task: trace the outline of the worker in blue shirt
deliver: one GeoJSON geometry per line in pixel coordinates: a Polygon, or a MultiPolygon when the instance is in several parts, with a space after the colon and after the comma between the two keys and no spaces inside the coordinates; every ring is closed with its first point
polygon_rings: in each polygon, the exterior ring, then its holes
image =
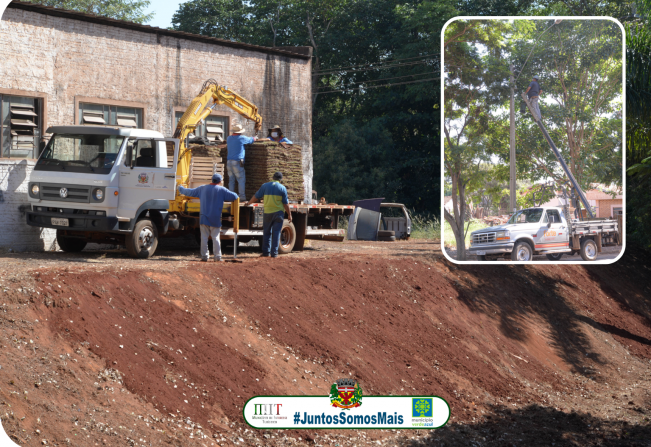
{"type": "Polygon", "coordinates": [[[269,129],[268,130],[268,138],[272,141],[280,143],[293,144],[289,139],[285,137],[281,130],[280,126],[276,125],[269,129]]]}
{"type": "Polygon", "coordinates": [[[220,232],[222,224],[221,218],[224,202],[231,202],[237,199],[238,195],[221,186],[222,180],[222,176],[217,173],[212,176],[212,183],[194,188],[186,188],[180,185],[178,187],[179,193],[186,196],[192,197],[196,197],[200,199],[200,221],[201,243],[200,251],[201,255],[201,261],[208,262],[208,238],[211,237],[213,241],[213,250],[214,260],[217,262],[221,261],[220,232]]]}
{"type": "Polygon", "coordinates": [[[237,179],[239,196],[241,201],[246,201],[245,190],[245,173],[244,166],[245,150],[244,145],[253,143],[258,138],[254,137],[247,137],[243,135],[244,131],[242,125],[237,124],[233,126],[232,134],[227,139],[227,170],[229,178],[229,190],[235,192],[235,182],[237,179]]]}
{"type": "Polygon", "coordinates": [[[264,200],[263,229],[262,257],[268,257],[277,258],[280,241],[280,235],[283,225],[285,212],[287,213],[289,222],[291,222],[292,218],[289,206],[287,190],[280,182],[283,176],[281,172],[276,172],[273,176],[273,181],[263,184],[255,195],[246,205],[255,203],[262,199],[264,200]]]}

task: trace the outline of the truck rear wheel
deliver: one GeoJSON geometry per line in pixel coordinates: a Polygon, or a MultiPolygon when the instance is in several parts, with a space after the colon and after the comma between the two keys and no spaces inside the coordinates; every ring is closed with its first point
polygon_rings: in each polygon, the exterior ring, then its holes
{"type": "Polygon", "coordinates": [[[145,259],[151,257],[154,253],[157,247],[158,239],[158,232],[156,226],[148,219],[142,219],[135,223],[133,232],[127,235],[125,242],[127,253],[132,257],[145,259]]]}
{"type": "Polygon", "coordinates": [[[546,255],[547,258],[552,261],[558,261],[562,258],[563,254],[564,253],[551,253],[546,255]]]}
{"type": "Polygon", "coordinates": [[[517,242],[515,245],[513,250],[511,254],[511,260],[515,261],[524,262],[528,262],[532,260],[533,256],[533,251],[531,246],[526,242],[517,242]]]}
{"type": "Polygon", "coordinates": [[[279,249],[279,254],[287,254],[292,251],[296,241],[296,230],[293,224],[287,220],[284,220],[282,229],[281,229],[279,249]]]}
{"type": "Polygon", "coordinates": [[[88,243],[83,239],[65,236],[61,230],[57,230],[57,237],[56,235],[57,242],[62,251],[67,252],[79,252],[83,250],[88,243]]]}
{"type": "Polygon", "coordinates": [[[597,245],[594,240],[586,239],[581,242],[580,255],[584,261],[593,261],[597,259],[598,253],[597,245]]]}

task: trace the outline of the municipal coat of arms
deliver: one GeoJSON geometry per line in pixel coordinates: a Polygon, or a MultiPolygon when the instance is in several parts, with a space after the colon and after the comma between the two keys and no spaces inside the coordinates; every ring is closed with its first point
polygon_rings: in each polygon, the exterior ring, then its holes
{"type": "Polygon", "coordinates": [[[362,396],[362,389],[356,381],[352,379],[338,379],[332,386],[330,392],[331,405],[346,410],[361,406],[362,396]]]}
{"type": "Polygon", "coordinates": [[[148,177],[147,173],[140,173],[138,177],[138,182],[141,183],[148,183],[148,177]]]}

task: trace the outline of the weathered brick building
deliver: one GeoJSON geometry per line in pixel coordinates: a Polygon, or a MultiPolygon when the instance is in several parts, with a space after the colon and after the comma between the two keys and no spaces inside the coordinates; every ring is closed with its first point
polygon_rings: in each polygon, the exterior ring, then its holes
{"type": "MultiPolygon", "coordinates": [[[[11,2],[0,21],[0,40],[3,50],[0,62],[0,218],[0,249],[30,250],[51,248],[55,233],[50,230],[36,231],[25,224],[23,207],[27,205],[27,181],[42,146],[42,138],[51,125],[95,124],[130,126],[156,130],[171,137],[179,117],[207,79],[212,78],[256,104],[263,118],[263,137],[269,125],[279,124],[288,137],[303,148],[303,170],[306,195],[312,190],[311,92],[311,48],[269,48],[233,42],[19,2],[11,2]]],[[[218,106],[198,133],[211,138],[226,137],[232,124],[241,123],[253,135],[253,126],[226,106],[218,106]]]]}

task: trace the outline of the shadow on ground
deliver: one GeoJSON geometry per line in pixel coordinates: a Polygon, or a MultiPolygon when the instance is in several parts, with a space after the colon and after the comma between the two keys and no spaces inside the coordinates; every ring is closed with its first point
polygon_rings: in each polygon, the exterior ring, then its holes
{"type": "MultiPolygon", "coordinates": [[[[456,424],[433,431],[427,436],[417,441],[404,442],[400,445],[412,447],[437,446],[588,446],[614,446],[641,447],[651,446],[651,426],[648,419],[639,425],[631,425],[624,421],[613,421],[594,417],[588,413],[566,413],[547,407],[532,405],[518,410],[510,410],[503,407],[494,407],[492,412],[482,422],[464,425],[456,424]]],[[[629,411],[643,416],[642,409],[630,406],[629,411]]]]}
{"type": "Polygon", "coordinates": [[[593,266],[571,265],[457,265],[443,261],[450,270],[450,275],[457,278],[454,283],[459,295],[459,300],[475,313],[497,314],[500,319],[500,331],[505,337],[522,342],[526,341],[531,335],[527,329],[527,322],[534,318],[541,319],[548,328],[548,337],[557,354],[570,366],[572,371],[585,375],[592,375],[597,367],[607,362],[596,350],[584,328],[584,323],[603,333],[618,337],[623,344],[635,354],[644,357],[651,357],[651,326],[649,318],[649,286],[647,265],[651,266],[648,254],[634,252],[630,248],[620,261],[613,265],[593,266]]]}

